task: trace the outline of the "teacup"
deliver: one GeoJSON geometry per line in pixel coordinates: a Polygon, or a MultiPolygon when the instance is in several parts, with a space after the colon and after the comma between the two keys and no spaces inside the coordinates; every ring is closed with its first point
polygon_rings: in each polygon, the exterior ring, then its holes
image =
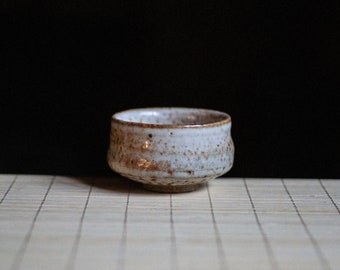
{"type": "Polygon", "coordinates": [[[130,179],[143,183],[146,189],[161,192],[183,192],[192,191],[198,188],[205,182],[222,175],[229,171],[233,165],[234,153],[234,147],[231,135],[231,118],[228,114],[214,110],[190,108],[159,107],[161,108],[147,108],[127,110],[113,114],[111,124],[110,145],[108,151],[107,158],[109,166],[118,173],[130,179]]]}

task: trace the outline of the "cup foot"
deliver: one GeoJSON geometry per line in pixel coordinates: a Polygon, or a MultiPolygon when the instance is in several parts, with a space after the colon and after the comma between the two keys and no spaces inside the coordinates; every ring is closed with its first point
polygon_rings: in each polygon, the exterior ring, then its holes
{"type": "Polygon", "coordinates": [[[143,188],[147,190],[158,192],[167,193],[175,193],[190,192],[198,189],[202,187],[202,184],[200,183],[201,184],[183,185],[178,185],[174,186],[168,185],[157,185],[143,184],[143,188]]]}

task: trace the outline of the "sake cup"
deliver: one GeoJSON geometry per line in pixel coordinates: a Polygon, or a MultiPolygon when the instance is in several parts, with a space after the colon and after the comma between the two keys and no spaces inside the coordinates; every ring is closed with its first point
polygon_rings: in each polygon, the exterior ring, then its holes
{"type": "Polygon", "coordinates": [[[231,118],[227,113],[207,109],[164,107],[158,108],[146,108],[126,110],[113,115],[111,121],[110,145],[107,154],[108,163],[112,170],[132,180],[143,183],[145,189],[161,192],[183,192],[192,191],[198,188],[207,181],[222,175],[229,171],[233,165],[234,155],[234,146],[231,135],[231,118]]]}

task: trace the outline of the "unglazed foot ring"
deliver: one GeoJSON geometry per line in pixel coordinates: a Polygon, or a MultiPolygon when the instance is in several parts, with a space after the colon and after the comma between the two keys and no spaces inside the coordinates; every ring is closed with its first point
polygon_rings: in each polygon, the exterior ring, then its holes
{"type": "Polygon", "coordinates": [[[200,183],[201,184],[183,185],[178,185],[174,186],[170,185],[156,185],[144,184],[143,187],[145,189],[151,191],[166,193],[174,193],[191,192],[196,190],[202,187],[204,185],[200,183]]]}

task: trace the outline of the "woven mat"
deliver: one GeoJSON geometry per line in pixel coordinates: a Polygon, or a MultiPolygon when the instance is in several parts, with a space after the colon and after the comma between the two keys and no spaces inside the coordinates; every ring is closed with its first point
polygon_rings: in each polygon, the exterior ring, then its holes
{"type": "Polygon", "coordinates": [[[212,181],[195,192],[179,194],[161,194],[143,190],[140,185],[119,177],[109,178],[97,178],[54,176],[20,175],[0,175],[0,269],[50,270],[93,269],[103,270],[108,269],[196,269],[273,269],[277,270],[284,269],[340,269],[340,180],[304,179],[262,179],[220,178],[212,181]]]}

